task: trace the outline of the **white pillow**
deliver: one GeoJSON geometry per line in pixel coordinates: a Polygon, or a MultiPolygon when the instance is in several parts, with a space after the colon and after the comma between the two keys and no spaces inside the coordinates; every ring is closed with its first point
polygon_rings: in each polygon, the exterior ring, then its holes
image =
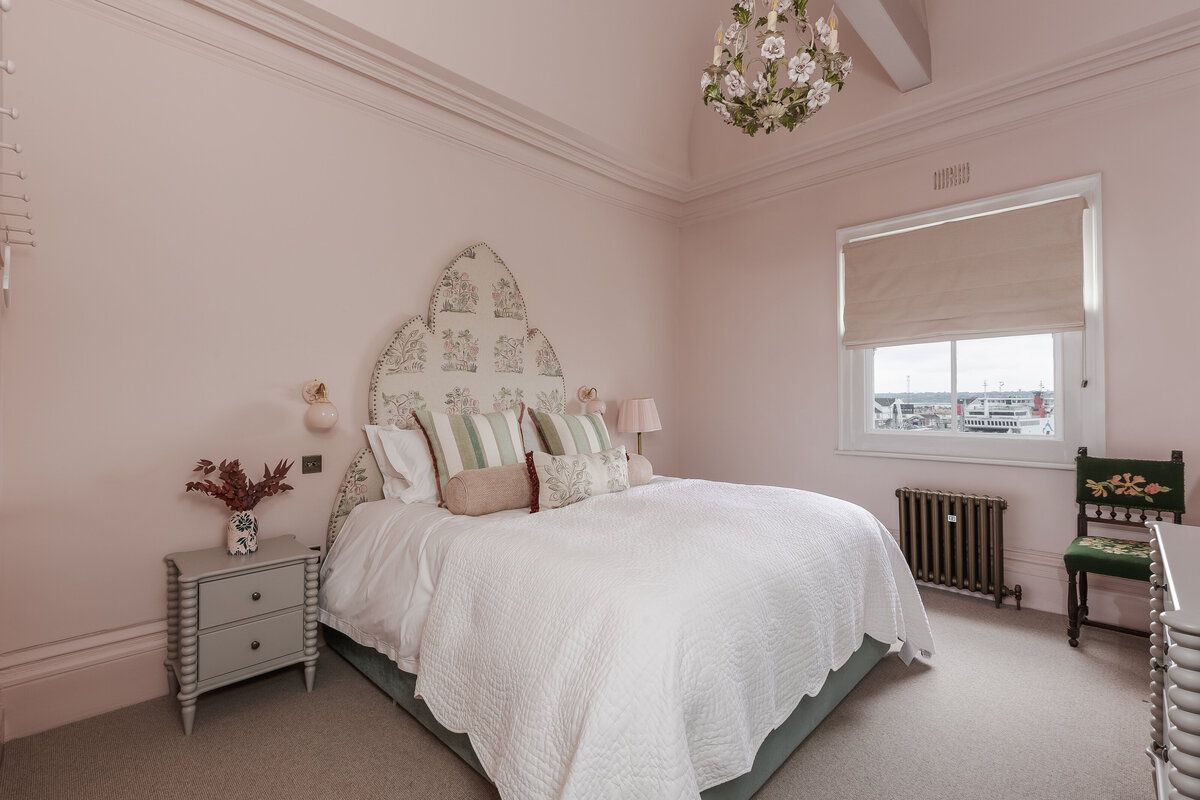
{"type": "Polygon", "coordinates": [[[363,425],[369,445],[383,478],[383,494],[385,499],[402,499],[401,495],[410,485],[402,473],[398,471],[391,465],[383,447],[382,440],[382,433],[401,430],[394,426],[363,425]]]}
{"type": "Polygon", "coordinates": [[[437,479],[427,439],[421,430],[386,429],[381,432],[381,444],[390,468],[399,473],[408,485],[397,496],[405,503],[427,503],[436,505],[439,501],[437,479]]]}

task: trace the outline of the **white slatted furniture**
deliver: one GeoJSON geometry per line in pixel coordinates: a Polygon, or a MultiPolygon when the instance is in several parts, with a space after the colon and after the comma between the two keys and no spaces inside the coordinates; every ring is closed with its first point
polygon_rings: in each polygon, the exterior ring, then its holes
{"type": "Polygon", "coordinates": [[[302,546],[291,535],[262,540],[256,553],[232,557],[223,547],[171,554],[166,557],[168,580],[168,650],[166,662],[170,688],[180,702],[185,735],[190,735],[194,723],[196,698],[206,691],[295,663],[304,663],[307,690],[313,689],[317,657],[318,552],[302,546]]]}
{"type": "Polygon", "coordinates": [[[1153,763],[1157,797],[1161,800],[1200,800],[1200,527],[1161,522],[1151,525],[1151,676],[1152,742],[1148,752],[1153,763]]]}

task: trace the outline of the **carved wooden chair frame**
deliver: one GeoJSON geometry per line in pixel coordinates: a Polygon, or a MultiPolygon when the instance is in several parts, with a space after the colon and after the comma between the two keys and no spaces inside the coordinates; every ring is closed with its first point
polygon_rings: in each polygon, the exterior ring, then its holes
{"type": "MultiPolygon", "coordinates": [[[[1089,525],[1096,524],[1144,529],[1151,523],[1167,520],[1180,524],[1184,512],[1180,510],[1166,510],[1124,505],[1115,503],[1081,500],[1077,498],[1078,511],[1076,537],[1090,536],[1089,525]]],[[[1080,630],[1084,625],[1147,637],[1147,632],[1089,619],[1088,596],[1088,572],[1068,569],[1068,593],[1067,608],[1069,645],[1077,647],[1080,630]]],[[[1183,452],[1180,450],[1172,450],[1170,462],[1183,464],[1183,452]]],[[[1081,457],[1088,457],[1087,447],[1079,447],[1077,453],[1081,457]]]]}

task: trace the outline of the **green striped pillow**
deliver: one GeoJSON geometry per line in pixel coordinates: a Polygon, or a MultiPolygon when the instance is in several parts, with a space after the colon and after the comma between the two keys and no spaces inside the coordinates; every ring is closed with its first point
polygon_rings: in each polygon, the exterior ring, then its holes
{"type": "Polygon", "coordinates": [[[612,448],[611,441],[602,416],[598,413],[578,415],[551,413],[531,411],[546,451],[554,455],[564,455],[597,453],[612,448]]]}
{"type": "Polygon", "coordinates": [[[523,405],[517,408],[493,413],[460,415],[422,409],[414,412],[414,417],[424,433],[428,442],[436,471],[440,500],[444,503],[444,489],[450,478],[462,471],[520,463],[524,458],[524,445],[520,429],[520,419],[525,410],[523,405]]]}

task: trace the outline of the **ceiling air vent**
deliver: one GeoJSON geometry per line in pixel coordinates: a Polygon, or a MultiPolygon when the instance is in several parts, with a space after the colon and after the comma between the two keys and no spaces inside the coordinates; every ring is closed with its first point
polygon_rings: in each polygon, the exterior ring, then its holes
{"type": "Polygon", "coordinates": [[[964,162],[933,171],[933,187],[935,191],[966,184],[970,179],[970,162],[964,162]]]}

